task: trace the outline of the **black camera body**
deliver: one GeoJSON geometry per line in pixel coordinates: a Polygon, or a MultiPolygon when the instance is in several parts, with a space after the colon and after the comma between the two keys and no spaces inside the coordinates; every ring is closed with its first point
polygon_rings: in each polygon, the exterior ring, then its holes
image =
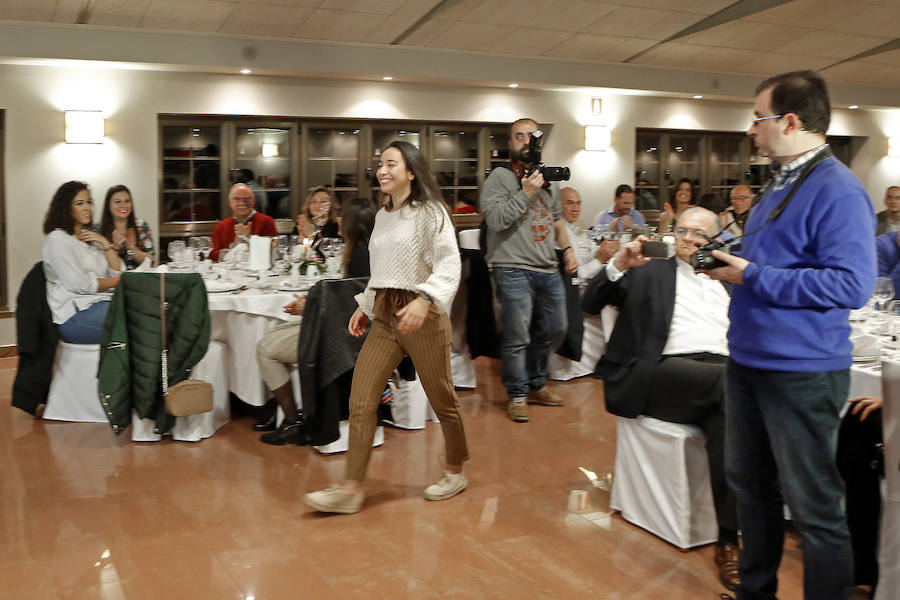
{"type": "Polygon", "coordinates": [[[720,249],[725,246],[725,242],[716,241],[712,241],[698,248],[691,256],[691,264],[695,271],[708,270],[726,266],[729,264],[712,256],[712,251],[720,249]]]}
{"type": "Polygon", "coordinates": [[[526,177],[537,171],[541,172],[545,181],[566,181],[570,179],[570,170],[568,167],[548,166],[544,165],[541,160],[541,149],[544,133],[540,130],[535,130],[531,135],[529,142],[528,156],[531,166],[526,172],[526,177]]]}

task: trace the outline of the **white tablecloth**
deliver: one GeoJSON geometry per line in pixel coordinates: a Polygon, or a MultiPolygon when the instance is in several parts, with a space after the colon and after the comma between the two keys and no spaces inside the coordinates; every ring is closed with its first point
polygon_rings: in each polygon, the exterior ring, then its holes
{"type": "Polygon", "coordinates": [[[256,348],[260,339],[275,326],[289,320],[298,320],[302,317],[289,315],[283,311],[283,307],[294,300],[294,294],[286,292],[254,290],[250,289],[238,294],[227,292],[209,294],[208,299],[211,321],[211,340],[225,343],[228,348],[225,359],[228,367],[230,391],[237,395],[243,402],[255,406],[265,405],[269,395],[261,378],[256,357],[256,348]]]}

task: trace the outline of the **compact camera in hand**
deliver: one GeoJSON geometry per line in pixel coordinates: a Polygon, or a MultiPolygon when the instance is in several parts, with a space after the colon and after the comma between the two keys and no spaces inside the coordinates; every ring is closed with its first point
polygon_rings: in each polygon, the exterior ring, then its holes
{"type": "Polygon", "coordinates": [[[695,271],[708,270],[726,266],[728,263],[716,258],[712,255],[712,251],[720,249],[725,246],[725,242],[713,241],[702,246],[691,255],[691,264],[695,271]]]}
{"type": "Polygon", "coordinates": [[[566,181],[570,179],[570,169],[566,167],[545,166],[541,161],[541,147],[544,135],[541,130],[535,130],[531,135],[529,142],[528,159],[531,163],[531,167],[525,174],[529,176],[536,171],[540,171],[543,176],[545,181],[566,181]]]}

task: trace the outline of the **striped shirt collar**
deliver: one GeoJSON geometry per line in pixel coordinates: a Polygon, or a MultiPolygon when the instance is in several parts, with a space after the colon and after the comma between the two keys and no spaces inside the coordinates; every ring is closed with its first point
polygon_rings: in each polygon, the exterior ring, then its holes
{"type": "Polygon", "coordinates": [[[826,143],[807,152],[787,163],[783,165],[777,162],[772,162],[770,166],[772,179],[772,183],[771,187],[773,191],[778,191],[796,181],[802,170],[805,165],[812,161],[830,146],[826,143]]]}

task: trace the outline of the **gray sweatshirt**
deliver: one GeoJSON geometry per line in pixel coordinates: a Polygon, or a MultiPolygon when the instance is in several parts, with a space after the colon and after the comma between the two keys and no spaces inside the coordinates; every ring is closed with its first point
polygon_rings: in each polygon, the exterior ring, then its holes
{"type": "Polygon", "coordinates": [[[487,226],[487,246],[486,261],[492,266],[513,267],[551,273],[557,272],[556,239],[553,223],[558,220],[561,213],[558,186],[552,182],[549,190],[543,189],[530,200],[522,190],[519,182],[512,170],[504,168],[496,168],[490,173],[482,188],[480,201],[487,226]]]}

